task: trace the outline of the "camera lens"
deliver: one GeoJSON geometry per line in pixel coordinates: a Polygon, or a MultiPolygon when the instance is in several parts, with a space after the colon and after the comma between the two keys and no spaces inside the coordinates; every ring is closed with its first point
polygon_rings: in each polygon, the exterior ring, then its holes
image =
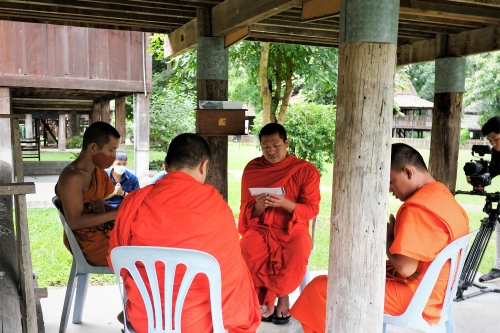
{"type": "Polygon", "coordinates": [[[481,163],[472,161],[471,162],[467,162],[464,166],[464,171],[466,176],[468,176],[481,173],[483,166],[481,163]]]}

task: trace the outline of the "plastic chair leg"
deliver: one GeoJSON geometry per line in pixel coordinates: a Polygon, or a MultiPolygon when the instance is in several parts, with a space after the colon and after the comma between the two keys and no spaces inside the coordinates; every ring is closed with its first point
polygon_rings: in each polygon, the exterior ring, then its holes
{"type": "Polygon", "coordinates": [[[385,333],[386,331],[386,325],[387,324],[383,323],[383,328],[382,333],[385,333]]]}
{"type": "Polygon", "coordinates": [[[65,333],[67,326],[70,311],[73,299],[75,288],[76,269],[76,265],[74,261],[73,261],[68,281],[63,308],[59,330],[59,333],[65,333]]]}
{"type": "Polygon", "coordinates": [[[72,323],[77,324],[81,323],[82,319],[83,310],[85,302],[88,284],[89,279],[91,274],[84,274],[77,276],[78,280],[76,290],[76,295],[74,308],[73,319],[72,323]]]}
{"type": "Polygon", "coordinates": [[[453,311],[452,306],[451,304],[448,308],[448,319],[445,324],[446,332],[447,333],[455,333],[454,324],[453,311]]]}
{"type": "Polygon", "coordinates": [[[310,272],[308,264],[306,267],[306,272],[302,281],[299,287],[299,290],[301,294],[307,284],[310,282],[310,272]]]}

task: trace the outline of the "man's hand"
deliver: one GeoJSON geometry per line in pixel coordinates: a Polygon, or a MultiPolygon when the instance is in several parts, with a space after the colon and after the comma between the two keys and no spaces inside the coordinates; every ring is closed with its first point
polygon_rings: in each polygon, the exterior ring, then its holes
{"type": "Polygon", "coordinates": [[[389,249],[392,244],[394,240],[394,234],[395,218],[393,214],[390,214],[389,218],[389,222],[387,225],[387,250],[389,249]]]}
{"type": "Polygon", "coordinates": [[[119,196],[123,196],[123,190],[120,183],[118,183],[115,185],[115,189],[114,194],[119,196]]]}
{"type": "Polygon", "coordinates": [[[266,207],[265,205],[265,201],[267,196],[267,193],[262,193],[255,198],[256,202],[254,207],[252,211],[251,218],[254,218],[260,216],[264,211],[266,207]]]}
{"type": "Polygon", "coordinates": [[[415,274],[418,264],[418,260],[411,258],[401,254],[392,254],[389,250],[392,245],[394,241],[395,236],[394,234],[395,218],[393,214],[390,214],[389,218],[389,222],[387,225],[387,230],[386,253],[389,260],[393,265],[398,273],[405,277],[415,274]]]}
{"type": "Polygon", "coordinates": [[[281,207],[283,208],[290,213],[293,213],[294,210],[296,205],[295,203],[289,200],[284,196],[282,195],[278,195],[270,194],[266,196],[265,201],[265,207],[272,207],[274,208],[281,207]]]}

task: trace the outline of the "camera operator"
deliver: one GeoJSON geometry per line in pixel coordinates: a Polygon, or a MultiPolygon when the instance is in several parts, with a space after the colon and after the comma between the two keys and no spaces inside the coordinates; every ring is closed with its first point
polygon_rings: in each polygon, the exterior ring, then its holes
{"type": "MultiPolygon", "coordinates": [[[[486,137],[493,148],[491,154],[490,174],[493,179],[500,174],[500,117],[496,116],[489,119],[481,128],[482,135],[486,137]]],[[[496,245],[495,266],[486,274],[482,275],[479,279],[480,282],[487,282],[500,279],[500,225],[496,225],[496,245]]]]}

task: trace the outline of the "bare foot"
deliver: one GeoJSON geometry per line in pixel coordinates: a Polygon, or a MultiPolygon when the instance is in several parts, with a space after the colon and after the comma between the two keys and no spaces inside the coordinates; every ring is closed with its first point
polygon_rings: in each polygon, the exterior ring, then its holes
{"type": "Polygon", "coordinates": [[[269,306],[262,305],[261,308],[262,316],[263,318],[267,318],[272,315],[274,311],[274,307],[267,307],[269,306]]]}
{"type": "Polygon", "coordinates": [[[124,311],[120,312],[117,316],[118,321],[122,324],[124,324],[124,316],[123,312],[124,311]]]}
{"type": "Polygon", "coordinates": [[[291,314],[289,314],[290,305],[289,301],[289,297],[287,294],[286,296],[280,297],[278,299],[276,310],[276,317],[281,318],[287,317],[291,314]]]}

